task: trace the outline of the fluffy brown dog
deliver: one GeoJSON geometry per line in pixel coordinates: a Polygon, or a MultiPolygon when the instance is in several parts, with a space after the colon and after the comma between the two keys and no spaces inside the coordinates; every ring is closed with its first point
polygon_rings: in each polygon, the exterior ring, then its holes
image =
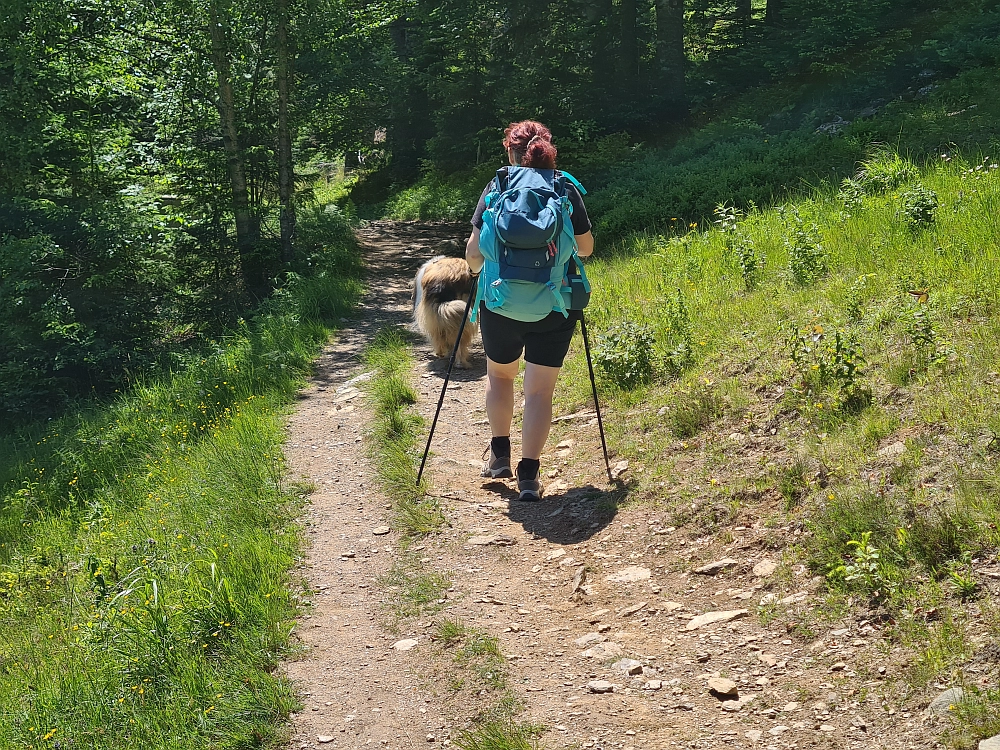
{"type": "MultiPolygon", "coordinates": [[[[413,304],[413,315],[417,328],[429,339],[436,357],[448,357],[453,349],[469,296],[473,288],[473,279],[465,259],[436,256],[424,264],[416,274],[412,298],[413,304]]],[[[477,329],[475,324],[467,321],[456,357],[456,364],[460,367],[469,367],[469,348],[477,329]]]]}

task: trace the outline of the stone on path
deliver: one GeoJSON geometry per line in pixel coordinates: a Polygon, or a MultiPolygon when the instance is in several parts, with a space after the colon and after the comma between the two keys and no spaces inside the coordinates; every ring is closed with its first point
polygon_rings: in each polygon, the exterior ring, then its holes
{"type": "Polygon", "coordinates": [[[744,616],[748,614],[748,610],[744,609],[739,610],[721,611],[709,612],[695,617],[690,620],[685,627],[685,630],[690,631],[695,630],[706,625],[722,623],[728,622],[744,616]]]}
{"type": "Polygon", "coordinates": [[[755,701],[757,697],[756,695],[750,695],[739,698],[738,700],[724,700],[721,707],[724,711],[731,712],[737,712],[741,709],[749,705],[755,701]]]}
{"type": "Polygon", "coordinates": [[[639,566],[629,566],[619,571],[606,576],[606,580],[611,582],[628,583],[644,581],[651,579],[651,569],[639,566]]]}
{"type": "Polygon", "coordinates": [[[762,738],[763,734],[762,730],[748,730],[744,735],[752,742],[758,742],[762,738]]]}
{"type": "Polygon", "coordinates": [[[581,656],[589,658],[608,658],[622,655],[624,650],[622,645],[611,641],[597,644],[582,652],[581,656]]]}
{"type": "Polygon", "coordinates": [[[663,604],[663,608],[667,613],[671,613],[677,610],[683,609],[684,605],[680,603],[672,601],[667,601],[663,604]]]}
{"type": "Polygon", "coordinates": [[[720,560],[712,562],[694,569],[693,573],[704,575],[715,575],[738,564],[737,560],[730,558],[725,558],[720,560]]]}
{"type": "Polygon", "coordinates": [[[1000,750],[1000,735],[996,735],[996,736],[979,741],[978,750],[1000,750]]]}
{"type": "Polygon", "coordinates": [[[554,550],[546,555],[545,561],[552,561],[560,559],[566,555],[566,550],[561,548],[554,550]]]}
{"type": "Polygon", "coordinates": [[[720,677],[713,677],[708,680],[708,691],[717,697],[727,698],[725,697],[739,698],[737,683],[729,679],[720,677]]]}
{"type": "Polygon", "coordinates": [[[335,738],[334,736],[322,735],[317,735],[317,742],[320,744],[325,744],[333,742],[335,738]]]}
{"type": "Polygon", "coordinates": [[[642,662],[634,659],[622,659],[612,665],[612,669],[624,672],[629,675],[637,675],[642,674],[643,668],[642,662]]]}
{"type": "Polygon", "coordinates": [[[629,460],[621,460],[614,465],[611,469],[611,474],[612,480],[617,480],[629,469],[629,460]]]}
{"type": "Polygon", "coordinates": [[[958,704],[964,698],[964,692],[962,688],[954,687],[946,690],[934,699],[928,706],[927,710],[932,714],[940,716],[945,716],[949,714],[952,706],[958,704]]]}
{"type": "Polygon", "coordinates": [[[582,648],[586,648],[595,644],[603,642],[607,639],[604,636],[598,633],[589,633],[573,641],[576,645],[582,648]]]}
{"type": "Polygon", "coordinates": [[[614,689],[613,683],[603,680],[593,680],[587,683],[587,687],[590,692],[599,694],[612,692],[614,689]]]}
{"type": "Polygon", "coordinates": [[[660,690],[662,687],[662,680],[656,679],[652,679],[647,681],[644,685],[644,689],[653,690],[660,690]]]}
{"type": "Polygon", "coordinates": [[[754,577],[761,578],[766,578],[772,575],[776,571],[778,567],[777,563],[766,559],[760,561],[753,566],[752,573],[754,577]]]}
{"type": "Polygon", "coordinates": [[[596,624],[606,615],[610,613],[610,609],[599,609],[592,613],[587,617],[588,622],[592,624],[596,624]]]}
{"type": "Polygon", "coordinates": [[[632,615],[643,609],[648,603],[644,601],[633,605],[628,606],[618,611],[618,617],[627,617],[632,615]]]}
{"type": "Polygon", "coordinates": [[[396,642],[392,645],[393,650],[404,652],[412,649],[419,644],[417,639],[403,639],[396,642]]]}
{"type": "Polygon", "coordinates": [[[511,546],[517,543],[517,540],[511,537],[503,535],[479,535],[471,537],[467,540],[467,544],[474,546],[484,546],[488,545],[505,546],[511,546]]]}
{"type": "Polygon", "coordinates": [[[778,660],[774,654],[761,652],[758,656],[759,660],[768,667],[772,667],[776,666],[778,660]]]}
{"type": "Polygon", "coordinates": [[[389,534],[391,530],[389,526],[381,526],[373,528],[371,533],[376,536],[380,536],[384,535],[389,534]]]}
{"type": "Polygon", "coordinates": [[[877,450],[877,456],[884,458],[896,458],[906,452],[906,444],[900,440],[877,450]]]}
{"type": "Polygon", "coordinates": [[[773,736],[777,736],[789,730],[789,727],[784,725],[778,725],[768,730],[768,733],[773,736]]]}

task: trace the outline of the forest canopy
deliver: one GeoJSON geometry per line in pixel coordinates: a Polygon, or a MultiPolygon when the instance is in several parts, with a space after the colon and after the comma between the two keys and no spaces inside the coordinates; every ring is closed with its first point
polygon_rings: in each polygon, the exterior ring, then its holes
{"type": "MultiPolygon", "coordinates": [[[[10,0],[0,23],[0,311],[1,415],[21,419],[50,413],[70,399],[108,392],[212,340],[297,275],[321,272],[317,253],[326,231],[346,232],[350,205],[316,198],[334,162],[363,175],[352,198],[376,204],[430,172],[444,174],[498,163],[501,128],[512,120],[533,116],[550,124],[565,154],[605,155],[603,169],[636,153],[637,144],[668,145],[725,112],[731,124],[685,146],[696,159],[725,141],[725,128],[765,134],[821,125],[833,99],[879,110],[888,99],[921,97],[922,85],[997,61],[1000,14],[993,0],[968,0],[944,10],[924,0],[733,0],[574,0],[570,2],[360,2],[352,0],[10,0]]],[[[631,231],[666,214],[698,210],[700,203],[666,197],[655,212],[611,220],[616,202],[611,192],[595,199],[595,213],[612,231],[631,231]]],[[[727,184],[726,189],[751,201],[761,174],[749,170],[746,184],[727,184]]],[[[831,151],[837,160],[822,167],[844,170],[859,152],[856,144],[831,151]]],[[[769,173],[782,168],[764,157],[769,173]]]]}

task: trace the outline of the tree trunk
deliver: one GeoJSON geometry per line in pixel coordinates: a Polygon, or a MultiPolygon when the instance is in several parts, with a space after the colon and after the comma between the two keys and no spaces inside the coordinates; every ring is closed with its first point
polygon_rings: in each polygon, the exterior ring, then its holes
{"type": "Polygon", "coordinates": [[[217,0],[213,0],[209,5],[211,44],[211,56],[217,79],[218,95],[217,107],[219,112],[228,173],[232,194],[232,205],[236,227],[238,249],[245,283],[252,285],[254,281],[247,276],[251,261],[251,257],[257,238],[249,206],[249,197],[246,171],[238,135],[235,98],[232,82],[227,33],[221,22],[217,0]]]}
{"type": "Polygon", "coordinates": [[[289,121],[289,108],[291,81],[293,74],[293,56],[290,50],[288,35],[288,0],[276,0],[277,22],[277,58],[276,81],[278,100],[277,142],[278,186],[280,208],[279,223],[280,227],[281,259],[286,265],[294,260],[294,248],[293,243],[296,220],[293,202],[294,182],[294,165],[292,159],[292,136],[289,121]]]}
{"type": "Polygon", "coordinates": [[[780,25],[784,7],[784,0],[767,0],[765,14],[765,25],[769,27],[774,27],[780,25]]]}
{"type": "Polygon", "coordinates": [[[623,88],[630,94],[633,90],[638,71],[638,53],[636,24],[637,20],[636,0],[621,0],[620,9],[621,36],[620,41],[620,62],[623,88]]]}
{"type": "Polygon", "coordinates": [[[752,19],[752,0],[736,0],[736,16],[740,31],[741,38],[745,41],[752,19]]]}
{"type": "Polygon", "coordinates": [[[664,109],[672,119],[683,119],[687,113],[685,83],[686,57],[684,49],[684,0],[656,0],[656,59],[659,78],[657,87],[663,102],[664,109]]]}

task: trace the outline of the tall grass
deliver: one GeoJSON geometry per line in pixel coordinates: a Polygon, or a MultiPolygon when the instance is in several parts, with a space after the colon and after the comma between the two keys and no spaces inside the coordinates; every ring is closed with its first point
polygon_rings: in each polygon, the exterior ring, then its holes
{"type": "MultiPolygon", "coordinates": [[[[669,475],[669,460],[660,460],[653,448],[677,437],[688,438],[723,418],[740,431],[758,429],[762,412],[787,415],[783,438],[813,457],[813,464],[837,468],[832,490],[821,492],[815,483],[808,484],[814,500],[805,510],[816,518],[816,566],[823,574],[852,555],[847,544],[868,529],[886,550],[898,526],[909,532],[901,566],[916,565],[936,576],[962,555],[1000,542],[994,528],[1000,514],[992,489],[998,482],[996,442],[989,439],[1000,430],[1000,391],[995,384],[1000,353],[1000,172],[992,158],[942,160],[921,170],[892,153],[874,156],[870,165],[904,163],[906,179],[894,189],[873,190],[857,199],[827,188],[797,203],[797,214],[815,225],[828,273],[805,285],[796,281],[790,265],[788,238],[798,227],[789,211],[751,211],[734,230],[757,249],[764,261],[758,284],[748,292],[732,249],[732,232],[692,230],[683,236],[643,234],[601,252],[588,268],[596,290],[588,315],[597,335],[626,319],[654,331],[658,358],[668,359],[677,339],[672,300],[682,294],[690,314],[693,363],[674,378],[667,367],[660,381],[627,390],[604,383],[619,418],[609,420],[614,439],[624,452],[643,452],[661,475],[669,475]],[[790,339],[815,340],[817,367],[835,367],[834,334],[838,331],[857,348],[852,385],[873,391],[875,399],[848,406],[838,385],[796,370],[790,339]],[[875,498],[882,506],[869,514],[871,489],[858,476],[884,440],[901,428],[923,432],[925,442],[909,442],[875,498]],[[903,194],[918,184],[936,193],[940,205],[929,228],[916,227],[905,217],[903,194]],[[942,461],[935,434],[955,445],[941,469],[945,477],[932,488],[919,480],[924,466],[942,461]],[[681,432],[675,426],[705,398],[711,390],[715,410],[681,432]],[[778,387],[786,393],[777,403],[756,395],[778,387]],[[900,391],[906,392],[906,409],[893,406],[900,391]],[[922,453],[933,448],[939,456],[933,461],[922,453]],[[952,481],[954,492],[940,491],[952,481]]],[[[584,403],[588,386],[582,357],[570,358],[563,399],[584,403]]]]}
{"type": "Polygon", "coordinates": [[[407,408],[416,402],[417,396],[409,382],[412,364],[405,336],[400,329],[386,328],[379,331],[365,351],[365,363],[377,373],[368,385],[369,396],[375,408],[375,416],[368,442],[370,452],[375,459],[382,488],[392,501],[396,524],[405,535],[418,536],[436,531],[446,522],[434,498],[426,496],[426,483],[417,484],[417,454],[420,428],[424,421],[407,408]]]}
{"type": "Polygon", "coordinates": [[[282,720],[298,705],[287,681],[275,674],[277,659],[287,644],[296,605],[289,573],[301,545],[295,518],[303,494],[284,480],[282,413],[338,318],[350,310],[360,291],[360,266],[355,248],[341,235],[338,245],[316,254],[317,274],[293,280],[263,311],[202,354],[180,364],[172,375],[140,384],[109,403],[0,439],[0,743],[1,747],[242,748],[270,746],[280,739],[282,720]]]}

